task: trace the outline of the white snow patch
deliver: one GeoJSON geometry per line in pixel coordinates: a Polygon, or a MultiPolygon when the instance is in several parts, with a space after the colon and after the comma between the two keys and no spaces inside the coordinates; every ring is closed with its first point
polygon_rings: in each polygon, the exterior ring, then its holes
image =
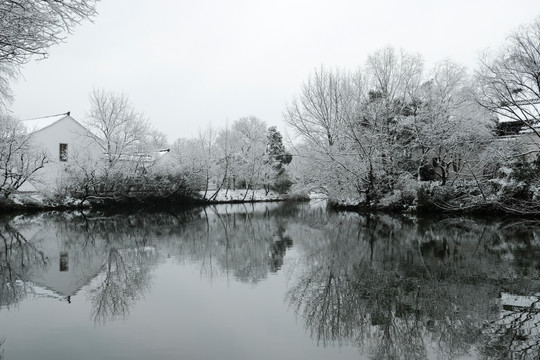
{"type": "Polygon", "coordinates": [[[215,190],[208,191],[205,196],[204,191],[200,191],[199,193],[203,199],[218,202],[231,202],[254,201],[272,201],[283,200],[284,196],[272,191],[270,191],[267,195],[265,189],[253,190],[244,190],[231,190],[221,189],[214,198],[215,190]]]}
{"type": "Polygon", "coordinates": [[[311,200],[320,199],[327,199],[329,198],[327,194],[321,192],[317,192],[313,191],[308,194],[308,195],[311,200]]]}
{"type": "Polygon", "coordinates": [[[50,116],[39,118],[24,120],[22,122],[23,124],[29,132],[35,132],[40,130],[51,125],[68,116],[66,112],[62,114],[50,116]]]}
{"type": "Polygon", "coordinates": [[[502,292],[501,295],[501,304],[525,308],[531,308],[540,309],[540,292],[532,296],[528,296],[516,295],[502,292]]]}

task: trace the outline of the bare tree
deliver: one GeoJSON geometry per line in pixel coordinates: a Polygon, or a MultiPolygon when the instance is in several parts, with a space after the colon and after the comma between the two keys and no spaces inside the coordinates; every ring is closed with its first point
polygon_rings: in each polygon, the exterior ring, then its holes
{"type": "Polygon", "coordinates": [[[168,148],[169,146],[167,139],[167,135],[166,134],[155,129],[151,129],[148,133],[145,140],[145,147],[147,147],[150,151],[163,150],[168,148]]]}
{"type": "Polygon", "coordinates": [[[15,79],[17,75],[17,69],[13,65],[6,62],[0,62],[0,109],[4,107],[13,100],[13,98],[10,86],[10,80],[15,79]]]}
{"type": "Polygon", "coordinates": [[[234,184],[234,177],[232,176],[234,173],[234,162],[233,162],[237,147],[237,142],[236,144],[233,138],[233,133],[230,128],[228,122],[219,133],[216,139],[217,159],[218,167],[219,169],[216,175],[220,179],[217,179],[217,186],[216,190],[209,199],[214,200],[218,195],[220,190],[224,187],[228,190],[231,179],[234,184]]]}
{"type": "Polygon", "coordinates": [[[217,130],[209,124],[205,129],[199,129],[198,135],[193,139],[180,138],[171,146],[171,153],[182,174],[183,172],[193,185],[194,189],[204,191],[203,196],[205,199],[211,186],[212,181],[216,181],[219,172],[218,153],[216,141],[218,136],[217,130]]]}
{"type": "Polygon", "coordinates": [[[92,131],[96,133],[101,140],[97,142],[106,155],[108,165],[111,169],[122,157],[127,157],[135,155],[138,147],[144,142],[146,134],[149,129],[149,123],[142,113],[136,111],[126,95],[123,93],[94,89],[90,96],[91,110],[90,108],[89,118],[86,123],[92,131]]]}
{"type": "Polygon", "coordinates": [[[96,3],[100,0],[11,0],[0,2],[0,62],[20,65],[29,61],[30,57],[35,55],[45,59],[48,55],[48,48],[63,41],[66,33],[72,32],[73,28],[84,20],[93,18],[97,14],[96,3]]]}
{"type": "Polygon", "coordinates": [[[193,139],[180,138],[175,141],[171,148],[171,153],[172,161],[168,165],[168,171],[181,176],[190,190],[208,190],[211,173],[211,163],[199,138],[193,139]]]}
{"type": "Polygon", "coordinates": [[[217,162],[215,158],[217,156],[216,151],[217,130],[210,125],[208,125],[206,129],[200,130],[197,139],[198,148],[200,149],[199,155],[202,160],[201,164],[202,166],[202,171],[204,174],[204,180],[205,186],[204,191],[204,197],[206,197],[208,191],[210,186],[210,182],[212,178],[216,172],[217,168],[217,162]]]}
{"type": "Polygon", "coordinates": [[[311,184],[305,184],[309,187],[325,186],[330,192],[339,191],[345,186],[345,191],[356,190],[356,185],[364,169],[362,161],[351,148],[347,128],[347,124],[353,124],[357,108],[358,98],[362,96],[361,86],[363,79],[358,75],[339,70],[327,70],[321,67],[313,73],[303,85],[299,96],[288,106],[284,114],[284,120],[303,141],[302,151],[295,154],[295,166],[301,163],[305,156],[309,157],[309,168],[318,171],[318,176],[310,176],[311,184]]]}
{"type": "Polygon", "coordinates": [[[334,145],[339,139],[347,107],[347,102],[350,98],[349,85],[350,87],[350,74],[339,70],[329,71],[323,67],[315,71],[302,86],[299,98],[293,100],[292,104],[288,105],[284,117],[286,123],[294,129],[297,134],[308,139],[321,148],[334,145]]]}
{"type": "MultiPolygon", "coordinates": [[[[103,152],[105,160],[90,158],[82,158],[74,162],[69,171],[70,180],[65,189],[82,200],[94,198],[106,199],[113,201],[140,196],[151,192],[147,188],[151,183],[148,178],[140,175],[147,173],[146,165],[151,164],[152,158],[148,152],[149,136],[149,123],[142,113],[137,112],[125,94],[102,90],[94,89],[90,96],[91,107],[86,124],[91,131],[91,139],[100,147],[103,152]]],[[[155,187],[152,191],[158,191],[155,187]]]]}
{"type": "Polygon", "coordinates": [[[519,121],[536,136],[540,137],[538,129],[534,126],[540,118],[540,17],[532,23],[522,27],[513,33],[508,39],[505,45],[496,53],[486,53],[481,59],[481,67],[476,76],[478,87],[478,100],[481,105],[498,114],[515,121],[519,121]]]}
{"type": "Polygon", "coordinates": [[[75,26],[87,19],[91,19],[97,14],[96,3],[100,0],[11,0],[7,1],[0,1],[0,107],[6,106],[6,102],[11,102],[12,96],[9,81],[17,77],[20,66],[28,62],[33,55],[43,59],[48,57],[48,49],[53,45],[63,42],[67,33],[71,33],[75,26]]]}
{"type": "Polygon", "coordinates": [[[36,172],[43,167],[47,160],[47,156],[46,152],[33,145],[31,139],[31,134],[28,133],[20,121],[8,115],[2,114],[0,117],[0,195],[7,197],[19,188],[23,183],[36,177],[36,172]]]}
{"type": "Polygon", "coordinates": [[[237,152],[234,158],[236,173],[232,175],[238,180],[241,180],[240,185],[246,189],[244,200],[247,195],[249,189],[255,189],[262,184],[261,178],[265,164],[266,148],[266,124],[254,116],[243,117],[235,121],[232,126],[233,136],[236,140],[237,144],[237,152]]]}

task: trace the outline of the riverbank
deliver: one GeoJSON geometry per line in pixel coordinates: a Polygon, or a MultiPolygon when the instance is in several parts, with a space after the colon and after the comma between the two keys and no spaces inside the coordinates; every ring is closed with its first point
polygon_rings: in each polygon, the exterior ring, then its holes
{"type": "Polygon", "coordinates": [[[287,201],[306,201],[323,196],[328,202],[329,207],[339,211],[394,213],[415,214],[446,214],[487,216],[504,215],[525,217],[538,216],[540,212],[540,203],[536,201],[520,201],[512,198],[502,201],[499,197],[487,198],[473,193],[441,192],[441,187],[432,187],[429,191],[423,190],[405,193],[397,192],[390,197],[386,197],[377,202],[368,203],[355,197],[331,198],[321,194],[302,194],[294,193],[282,194],[272,191],[267,192],[263,189],[255,190],[235,190],[227,189],[209,191],[187,192],[166,197],[152,196],[134,196],[121,198],[95,197],[90,197],[83,200],[67,196],[48,196],[44,194],[24,192],[11,194],[8,198],[0,198],[0,209],[1,213],[36,211],[56,211],[82,209],[114,210],[119,209],[149,209],[162,210],[197,205],[232,203],[272,202],[287,201]]]}
{"type": "Polygon", "coordinates": [[[502,215],[518,217],[538,217],[540,214],[540,201],[536,200],[521,199],[511,197],[507,198],[501,197],[486,197],[481,195],[467,194],[455,194],[455,196],[450,196],[447,194],[442,195],[437,191],[427,193],[423,191],[419,191],[414,197],[395,197],[391,199],[386,198],[379,202],[373,202],[369,203],[356,199],[329,199],[329,206],[334,209],[340,211],[349,211],[365,213],[370,212],[393,213],[424,215],[428,214],[432,215],[437,214],[467,215],[480,216],[497,216],[502,215]]]}
{"type": "Polygon", "coordinates": [[[121,199],[102,197],[93,197],[82,200],[67,196],[49,196],[39,193],[23,192],[11,194],[8,198],[0,198],[0,211],[7,212],[65,210],[98,208],[100,209],[133,208],[139,207],[143,209],[179,207],[189,205],[200,205],[228,203],[270,202],[281,201],[306,201],[310,199],[308,195],[288,194],[280,194],[274,191],[256,190],[232,190],[227,189],[218,191],[202,191],[191,193],[176,194],[172,196],[164,197],[150,196],[142,197],[133,197],[121,199]]]}

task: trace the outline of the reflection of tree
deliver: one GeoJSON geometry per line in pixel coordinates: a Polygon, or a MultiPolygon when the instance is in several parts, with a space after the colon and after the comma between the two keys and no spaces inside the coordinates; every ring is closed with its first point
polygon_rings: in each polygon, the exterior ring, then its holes
{"type": "MultiPolygon", "coordinates": [[[[211,275],[221,271],[234,274],[240,281],[255,282],[265,277],[269,271],[276,271],[281,267],[286,249],[292,246],[292,240],[287,237],[285,226],[272,218],[272,211],[279,211],[280,206],[270,205],[265,207],[263,211],[254,211],[255,205],[238,205],[219,209],[213,208],[176,214],[136,214],[111,218],[86,215],[84,229],[91,229],[92,239],[104,239],[108,253],[106,263],[101,274],[95,282],[96,286],[90,290],[90,296],[93,306],[91,317],[99,323],[126,317],[134,304],[148,286],[150,265],[156,261],[160,253],[177,256],[179,260],[197,260],[211,275]],[[156,251],[147,251],[151,245],[156,251]]],[[[73,218],[69,227],[81,227],[73,225],[73,218]]],[[[70,229],[65,229],[65,233],[71,233],[70,229]]]]}
{"type": "MultiPolygon", "coordinates": [[[[424,359],[431,353],[442,358],[454,358],[475,352],[487,359],[524,354],[538,349],[538,315],[530,309],[501,309],[500,292],[524,294],[538,288],[538,253],[540,234],[537,225],[481,222],[468,219],[450,219],[434,220],[401,219],[384,215],[360,215],[353,213],[332,213],[323,208],[310,208],[308,204],[277,204],[231,205],[189,209],[178,213],[140,213],[109,216],[100,213],[47,215],[43,223],[35,225],[56,237],[69,254],[69,270],[87,257],[97,259],[93,276],[100,271],[89,287],[93,318],[96,323],[125,318],[150,285],[151,269],[157,261],[166,257],[200,266],[201,273],[212,276],[230,275],[242,282],[258,282],[282,267],[288,250],[294,242],[295,252],[300,258],[290,262],[292,279],[286,298],[314,339],[321,345],[353,344],[374,359],[424,359]]],[[[48,262],[39,242],[26,240],[14,227],[2,225],[0,239],[0,304],[16,303],[26,292],[10,290],[19,279],[27,279],[30,271],[37,271],[48,262]]]]}
{"type": "Polygon", "coordinates": [[[503,305],[503,311],[501,317],[488,323],[485,327],[483,333],[484,340],[481,349],[481,353],[485,359],[508,359],[512,358],[527,359],[537,359],[540,352],[540,298],[536,295],[532,301],[527,301],[525,306],[521,306],[503,305]]]}
{"type": "Polygon", "coordinates": [[[38,271],[48,264],[43,252],[36,247],[33,243],[28,241],[25,237],[7,222],[0,222],[0,307],[15,304],[22,300],[30,290],[25,281],[33,271],[38,271]]]}
{"type": "MultiPolygon", "coordinates": [[[[163,256],[174,256],[180,261],[196,261],[201,267],[217,273],[232,274],[240,281],[255,282],[265,278],[269,272],[278,271],[282,265],[287,249],[293,245],[287,233],[286,221],[274,215],[285,213],[292,217],[298,207],[291,204],[254,204],[222,207],[210,207],[203,211],[196,208],[171,214],[149,213],[115,214],[111,216],[101,213],[50,213],[22,218],[15,223],[25,231],[17,231],[9,222],[3,223],[0,240],[0,305],[19,302],[32,288],[33,284],[26,285],[26,279],[39,280],[46,286],[60,285],[54,282],[56,271],[60,271],[58,264],[69,257],[69,266],[61,269],[70,271],[70,279],[81,286],[89,285],[88,293],[92,306],[91,316],[97,324],[125,318],[150,285],[151,269],[163,256]],[[30,242],[21,233],[31,234],[30,242]],[[43,280],[44,272],[53,281],[43,280]],[[84,265],[91,265],[89,271],[84,265]]],[[[72,292],[80,289],[73,287],[72,292]]]]}
{"type": "Polygon", "coordinates": [[[282,267],[285,254],[288,249],[292,247],[293,243],[292,239],[285,234],[286,230],[282,224],[278,224],[277,230],[275,234],[278,239],[272,243],[270,253],[270,272],[277,272],[282,267]]]}
{"type": "MultiPolygon", "coordinates": [[[[498,296],[502,287],[512,286],[515,269],[511,262],[503,261],[506,256],[500,245],[505,244],[508,252],[511,237],[501,234],[499,224],[487,225],[461,219],[419,224],[401,221],[385,216],[361,216],[346,214],[327,214],[323,223],[318,216],[302,214],[297,224],[290,224],[288,231],[298,245],[304,248],[305,258],[297,265],[298,278],[289,289],[286,298],[297,313],[312,336],[321,344],[344,343],[356,344],[374,359],[423,359],[433,352],[444,358],[455,358],[469,354],[486,340],[482,333],[485,323],[496,324],[499,313],[498,296]],[[310,241],[300,240],[308,236],[310,241]]],[[[516,328],[523,329],[524,324],[518,324],[516,328]]]]}
{"type": "Polygon", "coordinates": [[[112,248],[108,250],[108,255],[103,274],[99,278],[99,284],[90,290],[90,297],[92,304],[92,311],[91,316],[97,324],[118,319],[125,319],[129,313],[130,309],[143,294],[149,285],[150,279],[150,265],[155,262],[155,252],[151,249],[138,248],[132,249],[120,249],[112,248]]]}
{"type": "Polygon", "coordinates": [[[92,249],[133,248],[152,246],[167,257],[174,256],[180,261],[195,261],[201,264],[201,272],[212,275],[231,274],[241,281],[256,282],[266,277],[268,273],[278,271],[282,265],[287,249],[292,246],[292,239],[288,236],[286,221],[283,216],[292,217],[299,208],[297,204],[269,204],[239,204],[202,208],[191,208],[174,213],[142,213],[109,215],[98,213],[72,213],[61,215],[49,215],[46,223],[53,223],[56,235],[62,239],[64,248],[77,250],[70,254],[70,262],[76,262],[79,257],[92,253],[92,249]]]}
{"type": "MultiPolygon", "coordinates": [[[[32,241],[27,241],[22,234],[9,224],[5,225],[0,235],[0,243],[5,243],[0,248],[0,300],[9,304],[19,300],[32,289],[33,284],[26,286],[26,279],[35,279],[42,280],[42,272],[50,271],[50,256],[57,256],[60,248],[60,264],[69,255],[70,282],[84,285],[97,275],[89,289],[93,307],[91,315],[97,323],[125,317],[135,302],[149,285],[150,269],[158,260],[158,253],[155,249],[155,245],[163,229],[170,228],[177,224],[177,218],[169,217],[163,222],[163,215],[105,216],[98,214],[86,215],[82,213],[47,213],[34,218],[30,217],[16,224],[33,235],[32,241]],[[99,265],[105,258],[105,264],[98,275],[99,265]],[[47,255],[35,245],[48,249],[47,255]]],[[[53,271],[69,270],[65,266],[61,269],[53,267],[53,271]]],[[[45,279],[45,287],[49,284],[45,279]]]]}
{"type": "Polygon", "coordinates": [[[267,277],[269,272],[276,272],[281,268],[287,249],[292,246],[292,239],[288,237],[286,224],[281,216],[283,213],[294,214],[298,207],[293,204],[237,204],[208,207],[201,212],[199,217],[191,219],[189,225],[182,228],[177,235],[183,241],[174,245],[177,247],[170,252],[177,255],[178,259],[190,259],[201,263],[201,272],[211,277],[221,274],[232,275],[237,279],[243,282],[257,282],[267,277]]]}
{"type": "Polygon", "coordinates": [[[310,331],[312,336],[320,343],[337,342],[354,336],[355,331],[363,331],[364,321],[357,321],[360,327],[350,326],[358,320],[362,320],[363,314],[359,313],[358,298],[350,290],[348,279],[341,274],[335,274],[327,267],[323,265],[314,267],[311,276],[301,278],[294,288],[288,292],[287,299],[302,315],[306,326],[310,331]]]}

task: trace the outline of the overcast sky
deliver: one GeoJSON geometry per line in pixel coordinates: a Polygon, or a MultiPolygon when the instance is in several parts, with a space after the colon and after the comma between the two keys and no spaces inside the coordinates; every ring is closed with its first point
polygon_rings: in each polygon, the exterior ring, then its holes
{"type": "Polygon", "coordinates": [[[16,100],[10,109],[23,120],[70,111],[74,118],[83,123],[89,110],[88,94],[95,88],[125,92],[138,110],[144,112],[157,129],[167,134],[170,143],[180,137],[191,137],[209,123],[219,127],[242,116],[253,115],[284,132],[282,113],[309,74],[317,67],[352,69],[363,64],[369,54],[388,45],[410,52],[421,53],[428,67],[439,60],[450,58],[473,70],[480,51],[499,46],[508,34],[519,25],[529,23],[540,14],[539,0],[355,0],[320,1],[316,0],[197,0],[103,0],[98,5],[99,14],[93,23],[85,22],[62,44],[52,48],[48,59],[27,64],[22,71],[22,78],[12,85],[16,100]]]}

